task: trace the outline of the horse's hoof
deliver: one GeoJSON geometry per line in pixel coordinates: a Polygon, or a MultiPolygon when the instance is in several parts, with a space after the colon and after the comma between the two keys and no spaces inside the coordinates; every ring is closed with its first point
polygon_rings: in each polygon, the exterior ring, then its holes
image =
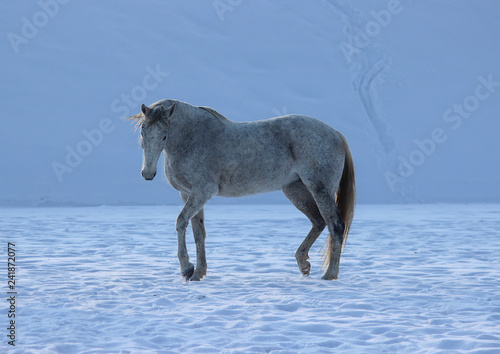
{"type": "Polygon", "coordinates": [[[311,266],[309,262],[306,262],[306,263],[300,270],[303,276],[309,276],[310,272],[311,266]]]}
{"type": "Polygon", "coordinates": [[[190,279],[192,281],[200,281],[206,274],[206,269],[203,270],[203,268],[196,268],[194,272],[194,273],[190,279]]]}
{"type": "Polygon", "coordinates": [[[201,275],[200,277],[199,271],[196,269],[194,272],[194,273],[190,279],[188,280],[193,281],[200,281],[202,277],[201,275]]]}
{"type": "Polygon", "coordinates": [[[190,265],[188,268],[181,272],[182,276],[187,280],[190,280],[194,273],[194,265],[190,265]]]}
{"type": "Polygon", "coordinates": [[[336,280],[338,279],[338,275],[330,275],[324,274],[326,275],[323,275],[321,279],[326,280],[336,280]]]}

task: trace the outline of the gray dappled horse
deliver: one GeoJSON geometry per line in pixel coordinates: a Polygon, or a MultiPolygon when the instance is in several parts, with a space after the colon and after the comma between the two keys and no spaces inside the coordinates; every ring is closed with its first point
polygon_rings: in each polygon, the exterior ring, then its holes
{"type": "Polygon", "coordinates": [[[151,181],[156,175],[157,162],[163,150],[165,157],[165,174],[171,185],[179,191],[185,204],[176,221],[176,228],[178,239],[178,254],[182,277],[192,280],[199,280],[205,276],[207,268],[205,253],[204,205],[212,196],[237,197],[278,190],[282,190],[287,198],[312,222],[312,229],[294,254],[302,275],[309,275],[310,267],[308,251],[326,226],[330,232],[324,263],[327,268],[323,279],[338,279],[341,252],[346,241],[353,216],[355,203],[355,176],[352,156],[344,135],[317,119],[299,115],[290,115],[252,122],[241,123],[230,121],[213,109],[206,107],[196,107],[180,101],[165,99],[148,106],[141,106],[142,113],[128,118],[137,121],[137,128],[141,127],[140,143],[143,149],[142,177],[151,181]],[[191,220],[196,246],[196,268],[190,263],[184,234],[191,220]]]}

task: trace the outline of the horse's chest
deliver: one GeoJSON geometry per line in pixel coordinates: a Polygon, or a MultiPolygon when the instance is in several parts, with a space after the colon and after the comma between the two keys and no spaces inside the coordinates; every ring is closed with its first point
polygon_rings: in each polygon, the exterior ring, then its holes
{"type": "Polygon", "coordinates": [[[191,189],[191,186],[186,175],[179,170],[179,164],[174,161],[170,159],[166,158],[165,163],[165,174],[169,182],[176,190],[183,191],[187,191],[191,189]]]}

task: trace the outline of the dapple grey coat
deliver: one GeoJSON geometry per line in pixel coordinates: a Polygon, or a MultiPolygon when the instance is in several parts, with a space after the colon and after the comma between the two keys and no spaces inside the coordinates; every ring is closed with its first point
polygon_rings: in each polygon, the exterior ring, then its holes
{"type": "Polygon", "coordinates": [[[353,162],[349,148],[344,136],[326,124],[314,118],[298,115],[291,115],[259,121],[242,123],[230,121],[213,109],[206,107],[197,107],[175,100],[162,100],[148,107],[142,104],[142,112],[129,118],[138,121],[137,126],[141,128],[141,145],[143,149],[143,164],[141,172],[145,180],[152,180],[156,174],[157,161],[163,150],[165,158],[165,174],[171,185],[180,192],[185,205],[177,219],[178,253],[182,274],[186,279],[199,280],[206,274],[205,241],[206,234],[203,223],[203,206],[212,196],[236,197],[272,191],[281,189],[289,200],[312,221],[312,229],[294,254],[302,274],[309,275],[310,265],[307,260],[309,249],[326,226],[330,233],[325,261],[327,268],[323,279],[337,279],[341,252],[349,231],[355,204],[355,178],[353,162]],[[186,228],[191,220],[197,251],[197,262],[196,269],[189,261],[185,239],[186,228]]]}

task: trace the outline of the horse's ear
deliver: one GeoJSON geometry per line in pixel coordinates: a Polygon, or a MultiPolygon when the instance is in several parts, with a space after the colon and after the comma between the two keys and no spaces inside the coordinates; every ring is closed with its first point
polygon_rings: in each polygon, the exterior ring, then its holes
{"type": "Polygon", "coordinates": [[[141,105],[141,110],[144,115],[144,116],[148,116],[151,111],[151,109],[149,108],[144,104],[141,105]]]}
{"type": "Polygon", "coordinates": [[[174,112],[175,108],[175,103],[174,103],[168,108],[167,109],[167,118],[170,119],[174,112]]]}

